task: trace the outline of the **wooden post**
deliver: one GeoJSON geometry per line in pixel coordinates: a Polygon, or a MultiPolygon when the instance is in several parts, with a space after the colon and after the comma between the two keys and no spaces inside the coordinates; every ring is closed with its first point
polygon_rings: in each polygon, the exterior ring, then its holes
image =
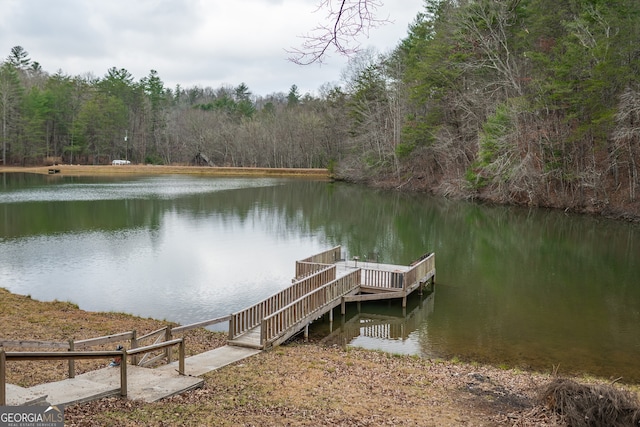
{"type": "Polygon", "coordinates": [[[231,315],[230,319],[229,320],[229,328],[228,339],[231,340],[234,338],[234,334],[235,316],[231,315]]]}
{"type": "Polygon", "coordinates": [[[127,351],[123,347],[122,352],[120,367],[120,374],[121,390],[120,394],[122,397],[126,397],[128,392],[127,385],[127,351]]]}
{"type": "MultiPolygon", "coordinates": [[[[132,330],[131,346],[131,349],[135,349],[138,348],[137,334],[136,330],[132,330]]],[[[135,353],[131,358],[131,364],[133,365],[137,365],[138,361],[138,357],[135,353]]]]}
{"type": "Polygon", "coordinates": [[[185,346],[184,337],[183,337],[179,345],[179,374],[182,375],[186,375],[185,370],[185,346]]]}
{"type": "Polygon", "coordinates": [[[341,299],[341,314],[344,316],[346,313],[346,304],[345,299],[343,296],[341,299]]]}
{"type": "Polygon", "coordinates": [[[4,348],[0,347],[0,406],[6,406],[6,357],[5,353],[4,348]]]}
{"type": "Polygon", "coordinates": [[[308,322],[305,326],[304,333],[304,338],[305,342],[308,342],[309,332],[309,326],[308,322]]]}
{"type": "MultiPolygon", "coordinates": [[[[170,364],[172,361],[172,349],[170,346],[166,348],[165,352],[167,360],[167,364],[170,364]]],[[[171,341],[172,332],[171,331],[171,326],[167,326],[166,328],[165,335],[165,341],[171,341]]]]}
{"type": "MultiPolygon", "coordinates": [[[[69,359],[68,364],[68,372],[69,378],[75,378],[75,359],[69,359]]],[[[69,340],[69,350],[67,351],[74,351],[74,342],[73,338],[69,340]]]]}

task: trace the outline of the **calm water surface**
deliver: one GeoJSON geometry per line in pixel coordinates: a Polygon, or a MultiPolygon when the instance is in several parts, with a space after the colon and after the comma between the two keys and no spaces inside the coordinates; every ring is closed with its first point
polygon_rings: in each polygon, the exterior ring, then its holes
{"type": "Polygon", "coordinates": [[[122,178],[81,178],[0,173],[0,286],[42,300],[67,300],[92,311],[118,311],[173,321],[184,324],[228,314],[255,303],[290,284],[296,260],[340,244],[349,259],[356,255],[371,262],[408,264],[426,252],[437,252],[437,284],[433,294],[412,297],[403,312],[399,301],[351,305],[345,318],[314,323],[311,333],[328,341],[432,358],[457,358],[547,371],[558,365],[563,373],[586,372],[640,383],[640,229],[637,225],[548,211],[485,206],[420,196],[376,191],[344,184],[272,178],[258,179],[169,176],[122,178]]]}

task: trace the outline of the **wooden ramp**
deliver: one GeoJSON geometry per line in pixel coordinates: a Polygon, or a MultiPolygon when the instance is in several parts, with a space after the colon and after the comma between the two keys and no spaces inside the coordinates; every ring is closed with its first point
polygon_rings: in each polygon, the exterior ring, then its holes
{"type": "Polygon", "coordinates": [[[435,254],[429,253],[422,256],[409,266],[386,264],[375,262],[361,262],[357,256],[347,262],[341,255],[341,247],[337,246],[296,263],[295,277],[290,285],[279,292],[243,310],[230,315],[228,344],[258,349],[264,349],[281,344],[304,329],[308,328],[309,324],[328,313],[332,317],[334,308],[341,306],[341,313],[345,314],[345,303],[379,300],[402,299],[402,307],[406,307],[408,295],[435,281],[435,254]]]}

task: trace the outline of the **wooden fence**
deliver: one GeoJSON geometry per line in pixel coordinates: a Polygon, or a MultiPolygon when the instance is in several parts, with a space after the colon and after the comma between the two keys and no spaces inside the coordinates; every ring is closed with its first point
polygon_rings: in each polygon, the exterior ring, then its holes
{"type": "Polygon", "coordinates": [[[341,246],[336,246],[336,247],[296,262],[295,271],[295,278],[298,280],[313,274],[327,266],[335,263],[341,259],[341,246]]]}
{"type": "Polygon", "coordinates": [[[6,406],[6,366],[8,361],[28,361],[51,360],[67,360],[71,361],[79,359],[121,358],[120,367],[120,396],[127,397],[127,355],[133,356],[150,352],[176,345],[179,345],[179,367],[178,371],[180,375],[184,375],[185,369],[185,356],[184,339],[180,338],[153,345],[128,350],[124,349],[120,351],[75,351],[61,352],[57,351],[47,352],[5,352],[3,348],[0,348],[0,406],[6,406]]]}
{"type": "Polygon", "coordinates": [[[341,246],[338,246],[314,255],[299,261],[301,262],[314,263],[331,264],[335,263],[341,259],[341,246]]]}
{"type": "Polygon", "coordinates": [[[404,273],[404,287],[411,286],[417,282],[423,279],[428,276],[435,277],[435,252],[421,257],[421,259],[413,263],[408,271],[404,273]]]}
{"type": "MultiPolygon", "coordinates": [[[[194,329],[228,321],[231,316],[225,316],[176,327],[167,326],[138,337],[135,330],[111,335],[81,340],[71,339],[67,342],[24,340],[0,340],[0,350],[5,348],[20,349],[43,349],[64,350],[71,352],[98,346],[118,343],[127,346],[126,342],[129,341],[129,347],[130,363],[139,366],[148,366],[166,357],[168,363],[172,362],[172,355],[169,346],[157,346],[162,343],[174,340],[174,336],[194,329]],[[145,352],[143,358],[138,358],[139,352],[133,350],[140,348],[148,348],[149,344],[157,347],[145,352]]],[[[75,378],[75,359],[71,357],[65,357],[69,364],[68,373],[68,378],[75,378]]]]}
{"type": "Polygon", "coordinates": [[[264,317],[268,316],[308,293],[320,287],[336,278],[336,265],[330,265],[312,275],[295,282],[290,286],[283,290],[241,311],[231,315],[229,321],[229,339],[232,340],[254,328],[260,326],[264,317]]]}
{"type": "Polygon", "coordinates": [[[370,269],[363,268],[363,284],[366,286],[396,290],[403,288],[404,280],[404,273],[400,272],[396,272],[370,269]]]}
{"type": "Polygon", "coordinates": [[[267,316],[262,320],[260,346],[278,345],[275,341],[284,342],[289,336],[286,331],[298,332],[296,325],[308,323],[341,303],[341,297],[359,288],[361,279],[361,270],[355,270],[349,274],[336,279],[305,295],[267,316]]]}

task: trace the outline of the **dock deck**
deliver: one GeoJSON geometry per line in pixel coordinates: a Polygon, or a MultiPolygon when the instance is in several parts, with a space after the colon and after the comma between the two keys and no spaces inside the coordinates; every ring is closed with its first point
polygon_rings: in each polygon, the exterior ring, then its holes
{"type": "Polygon", "coordinates": [[[345,314],[345,303],[389,299],[401,299],[405,308],[407,296],[435,280],[435,253],[426,254],[408,266],[362,261],[355,257],[350,260],[343,259],[339,246],[296,263],[296,272],[292,285],[272,296],[242,311],[232,314],[229,323],[229,344],[259,349],[264,349],[280,344],[308,327],[310,323],[327,313],[332,317],[334,308],[341,306],[341,313],[345,314]]]}

